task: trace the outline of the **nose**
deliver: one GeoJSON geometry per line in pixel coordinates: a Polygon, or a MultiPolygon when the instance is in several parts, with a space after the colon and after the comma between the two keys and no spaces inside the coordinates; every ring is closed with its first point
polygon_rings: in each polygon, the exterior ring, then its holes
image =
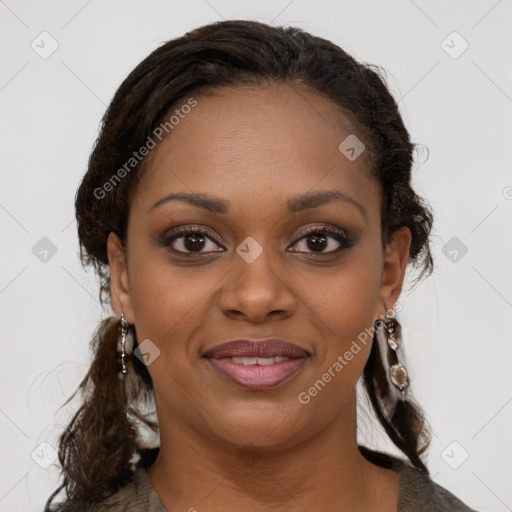
{"type": "Polygon", "coordinates": [[[236,319],[243,319],[249,322],[260,323],[265,322],[272,318],[283,319],[292,315],[296,309],[297,301],[293,292],[288,283],[280,265],[273,265],[264,249],[261,254],[252,262],[248,262],[238,255],[234,255],[233,267],[227,276],[227,281],[220,298],[220,307],[224,314],[236,319]]]}

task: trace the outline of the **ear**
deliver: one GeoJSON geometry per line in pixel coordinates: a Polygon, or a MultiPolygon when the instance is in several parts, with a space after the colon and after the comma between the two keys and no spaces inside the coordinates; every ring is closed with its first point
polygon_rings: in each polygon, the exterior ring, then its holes
{"type": "MultiPolygon", "coordinates": [[[[409,250],[412,236],[410,230],[405,225],[394,232],[390,243],[386,245],[385,256],[381,277],[381,284],[379,297],[381,307],[392,308],[399,298],[402,288],[409,256],[409,250]]],[[[383,314],[387,313],[384,310],[383,314]]]]}
{"type": "Polygon", "coordinates": [[[126,253],[122,243],[119,238],[115,233],[111,232],[108,237],[107,242],[107,251],[110,269],[110,277],[111,297],[112,307],[116,315],[121,316],[121,313],[124,313],[127,323],[134,324],[134,318],[131,300],[126,257],[126,253]]]}

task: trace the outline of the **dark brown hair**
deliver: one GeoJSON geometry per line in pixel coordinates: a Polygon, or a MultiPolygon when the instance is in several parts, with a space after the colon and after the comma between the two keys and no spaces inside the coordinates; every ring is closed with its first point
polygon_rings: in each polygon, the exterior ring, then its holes
{"type": "MultiPolygon", "coordinates": [[[[382,247],[389,242],[396,228],[407,225],[412,235],[408,262],[422,271],[417,280],[434,268],[428,240],[434,218],[430,209],[413,190],[410,183],[415,145],[411,143],[397,106],[378,67],[360,63],[335,44],[294,27],[274,27],[254,21],[231,20],[209,24],[163,44],[140,63],[121,84],[102,119],[101,130],[90,157],[87,171],[77,192],[75,205],[82,264],[93,266],[100,279],[100,300],[109,304],[110,283],[106,241],[110,231],[125,240],[130,200],[145,167],[144,159],[113,184],[112,177],[151,136],[175,103],[196,93],[204,86],[214,87],[244,85],[262,86],[279,84],[324,95],[357,127],[358,136],[366,145],[370,174],[380,186],[382,247]],[[112,186],[104,188],[109,179],[112,186]]],[[[83,393],[83,403],[60,439],[59,456],[64,481],[48,500],[45,511],[83,510],[113,494],[131,480],[136,459],[139,466],[149,467],[159,449],[146,449],[137,438],[137,421],[146,422],[157,431],[157,425],[146,420],[137,407],[138,399],[152,395],[152,382],[146,367],[134,357],[128,360],[129,379],[120,380],[116,369],[118,328],[116,317],[109,317],[100,324],[92,342],[95,355],[89,371],[77,390],[83,393]],[[66,492],[65,501],[51,505],[61,490],[66,492]]],[[[383,365],[374,342],[363,376],[364,386],[377,418],[393,442],[419,470],[429,473],[421,458],[430,441],[430,433],[421,410],[408,393],[406,402],[398,401],[388,388],[383,365]]],[[[390,468],[391,456],[360,447],[362,453],[377,464],[390,468]]]]}

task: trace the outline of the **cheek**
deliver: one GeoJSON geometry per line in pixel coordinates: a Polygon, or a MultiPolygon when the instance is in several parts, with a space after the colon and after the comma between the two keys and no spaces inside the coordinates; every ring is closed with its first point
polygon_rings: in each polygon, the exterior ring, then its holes
{"type": "Polygon", "coordinates": [[[130,289],[130,294],[138,335],[140,339],[150,338],[160,345],[168,344],[172,340],[187,339],[190,329],[199,324],[198,317],[204,316],[204,309],[208,296],[219,278],[218,272],[213,272],[205,267],[195,267],[189,268],[173,265],[166,256],[164,251],[139,248],[134,250],[129,261],[130,289]]]}
{"type": "MultiPolygon", "coordinates": [[[[325,280],[312,282],[305,294],[308,298],[307,303],[324,323],[333,330],[333,335],[354,334],[353,329],[364,328],[373,323],[375,311],[378,306],[379,286],[379,274],[375,264],[370,264],[361,259],[354,258],[350,263],[336,271],[329,272],[325,280]]],[[[343,340],[347,336],[341,336],[343,340]]]]}
{"type": "Polygon", "coordinates": [[[312,310],[311,318],[316,319],[317,329],[325,341],[318,345],[318,356],[321,368],[319,378],[330,369],[330,376],[334,373],[338,376],[333,381],[343,382],[343,386],[356,382],[363,370],[371,349],[376,311],[378,307],[379,283],[379,275],[376,269],[376,264],[370,265],[363,258],[336,273],[332,274],[328,282],[314,291],[309,289],[309,306],[312,310]]]}

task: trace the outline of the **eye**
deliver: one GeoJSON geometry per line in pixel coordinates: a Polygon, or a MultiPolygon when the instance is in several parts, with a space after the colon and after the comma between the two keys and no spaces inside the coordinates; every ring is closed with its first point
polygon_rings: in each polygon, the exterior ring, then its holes
{"type": "MultiPolygon", "coordinates": [[[[206,230],[192,227],[180,228],[168,235],[163,237],[162,242],[162,246],[166,247],[170,245],[175,252],[185,254],[204,254],[214,252],[221,252],[225,250],[221,245],[220,240],[213,234],[206,230]]],[[[327,226],[320,228],[312,228],[304,232],[301,237],[294,245],[297,245],[304,240],[306,248],[311,251],[295,249],[290,252],[307,252],[315,254],[330,254],[339,252],[344,249],[348,249],[354,245],[353,241],[349,239],[344,230],[327,226]]]]}
{"type": "MultiPolygon", "coordinates": [[[[328,226],[321,228],[312,228],[303,233],[297,244],[303,240],[306,240],[305,247],[312,251],[309,253],[326,254],[330,254],[339,252],[344,249],[348,249],[354,245],[353,241],[348,238],[344,230],[333,228],[328,226]],[[335,246],[337,242],[338,247],[335,246]]],[[[307,252],[309,251],[293,250],[291,252],[307,252]]]]}
{"type": "Polygon", "coordinates": [[[215,249],[215,245],[220,244],[220,241],[212,234],[204,230],[196,228],[186,227],[178,230],[163,239],[162,244],[164,246],[171,246],[176,252],[186,254],[201,254],[209,252],[217,252],[225,250],[223,249],[215,249]],[[208,241],[212,243],[208,249],[208,241]],[[206,247],[207,250],[203,251],[206,247]]]}

